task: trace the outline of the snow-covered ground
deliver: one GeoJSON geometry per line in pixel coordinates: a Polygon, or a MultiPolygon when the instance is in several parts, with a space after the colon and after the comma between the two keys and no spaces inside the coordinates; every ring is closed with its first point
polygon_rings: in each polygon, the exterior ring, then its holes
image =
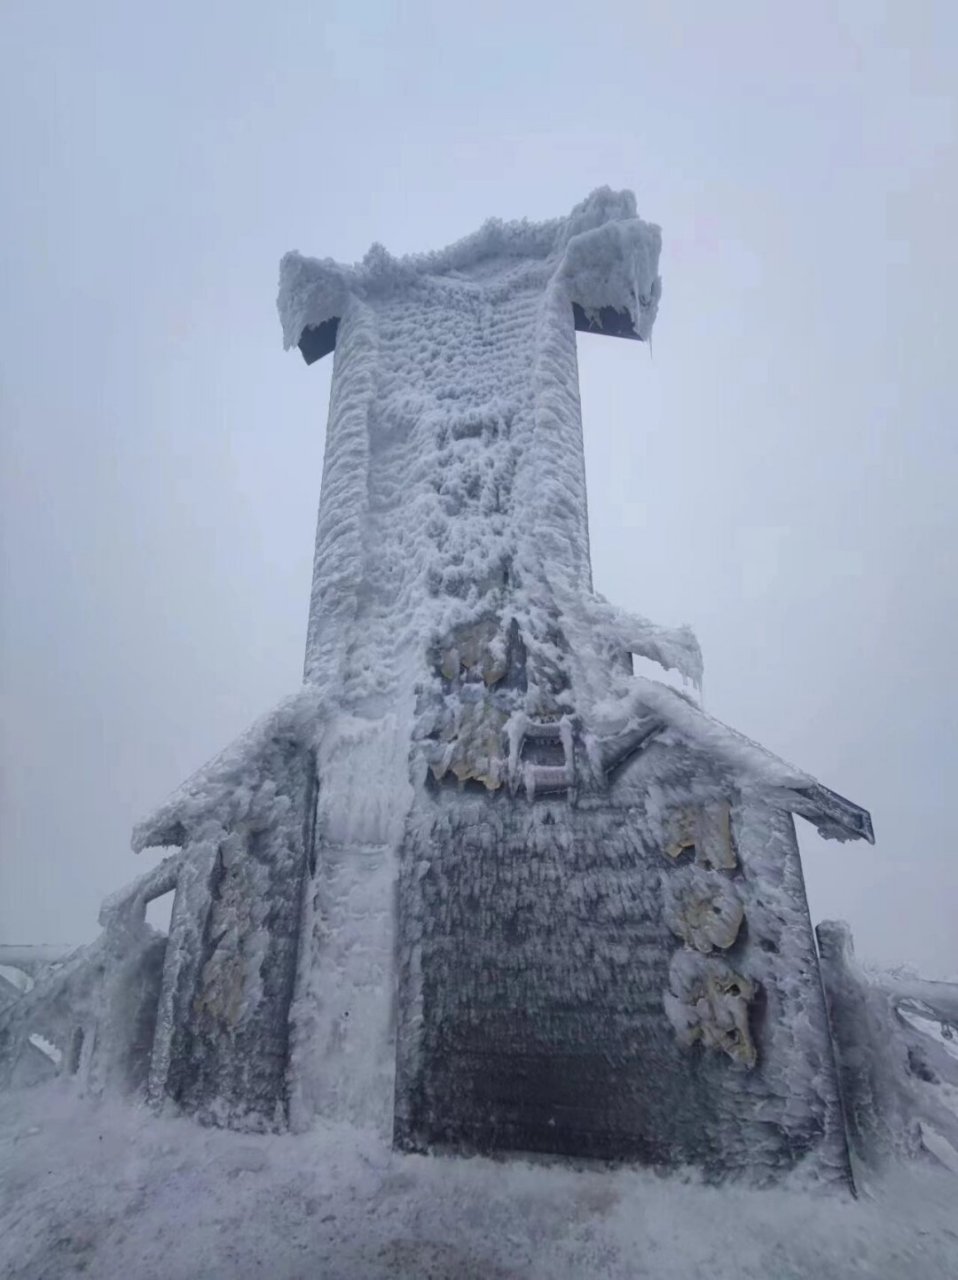
{"type": "Polygon", "coordinates": [[[577,1170],[554,1165],[398,1155],[372,1130],[320,1124],[308,1135],[257,1136],[202,1128],[184,1119],[158,1118],[141,1105],[80,1099],[65,1082],[0,1095],[0,1274],[7,1280],[47,1280],[80,1275],[105,1280],[212,1280],[261,1276],[274,1280],[313,1279],[522,1277],[680,1280],[795,1280],[866,1277],[872,1280],[954,1280],[958,1274],[958,1178],[923,1165],[901,1166],[867,1188],[860,1199],[793,1188],[764,1191],[709,1187],[639,1171],[577,1170]]]}

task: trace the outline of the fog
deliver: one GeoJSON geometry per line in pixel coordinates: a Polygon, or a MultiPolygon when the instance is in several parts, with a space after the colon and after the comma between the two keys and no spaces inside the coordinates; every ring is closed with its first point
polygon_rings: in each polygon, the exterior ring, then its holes
{"type": "Polygon", "coordinates": [[[278,258],[287,248],[353,262],[377,239],[395,254],[441,248],[492,216],[543,218],[564,214],[598,184],[634,188],[642,216],[663,226],[663,298],[652,346],[579,336],[595,585],[614,602],[664,623],[691,622],[705,651],[705,707],[874,813],[877,846],[826,843],[801,823],[812,918],[847,917],[865,958],[915,962],[933,976],[958,973],[958,866],[947,799],[957,782],[956,391],[958,13],[951,4],[527,4],[181,3],[14,3],[0,15],[2,142],[0,381],[2,432],[0,941],[80,942],[95,935],[98,902],[160,855],[129,853],[130,826],[300,680],[331,361],[310,367],[283,349],[274,305],[278,258]]]}

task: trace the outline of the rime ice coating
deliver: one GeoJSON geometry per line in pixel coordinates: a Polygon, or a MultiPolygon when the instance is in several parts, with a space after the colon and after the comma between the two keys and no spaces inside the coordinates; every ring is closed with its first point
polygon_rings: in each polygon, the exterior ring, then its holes
{"type": "Polygon", "coordinates": [[[286,349],[298,345],[304,329],[342,316],[350,296],[361,299],[414,285],[418,277],[441,277],[451,288],[481,274],[483,265],[501,260],[515,268],[513,277],[517,285],[532,273],[540,280],[561,276],[586,311],[608,306],[629,312],[639,337],[650,337],[662,288],[657,268],[661,245],[661,229],[638,218],[634,194],[605,187],[595,191],[566,217],[542,222],[488,220],[480,230],[437,252],[394,258],[381,244],[372,245],[362,263],[345,267],[329,259],[317,260],[291,250],[281,261],[278,305],[286,349]]]}
{"type": "Polygon", "coordinates": [[[20,1014],[16,1030],[57,1039],[47,1013],[76,996],[87,1079],[149,1058],[146,1091],[216,1123],[249,1128],[306,1127],[319,1116],[376,1125],[408,1149],[450,1143],[698,1165],[769,1182],[806,1156],[827,1180],[849,1177],[838,1091],[791,814],[798,811],[836,838],[871,838],[869,815],[706,714],[691,695],[631,673],[636,654],[701,685],[702,655],[689,627],[667,628],[622,611],[593,592],[589,547],[575,328],[648,339],[659,303],[659,230],[637,218],[634,196],[601,188],[564,218],[539,224],[494,222],[439,253],[397,259],[376,245],[356,267],[289,254],[282,261],[279,306],[286,346],[335,353],[302,688],[196,774],[134,832],[134,848],[176,845],[181,850],[104,905],[104,936],[20,1014]],[[169,941],[145,926],[146,903],[174,890],[169,941]],[[135,995],[145,1025],[121,1016],[135,995]]]}
{"type": "Polygon", "coordinates": [[[660,297],[659,229],[638,219],[632,193],[596,190],[566,218],[539,224],[489,222],[477,233],[438,253],[395,259],[378,245],[354,268],[287,253],[281,268],[279,307],[286,346],[296,345],[306,328],[338,320],[336,379],[330,410],[306,665],[307,680],[331,690],[346,687],[346,701],[394,696],[399,665],[405,681],[423,676],[427,645],[497,607],[504,632],[516,620],[523,642],[538,668],[567,668],[578,710],[591,689],[606,691],[608,654],[630,649],[699,684],[702,656],[689,628],[670,630],[616,610],[592,593],[571,302],[588,315],[607,307],[630,316],[636,335],[649,337],[660,297]]]}
{"type": "MultiPolygon", "coordinates": [[[[335,363],[317,534],[303,689],[197,774],[134,832],[134,847],[179,843],[206,869],[210,850],[238,829],[286,832],[284,848],[295,838],[288,815],[302,793],[298,762],[290,778],[277,771],[277,743],[310,762],[319,781],[315,820],[324,862],[304,898],[295,986],[291,996],[288,1082],[290,1121],[305,1126],[316,1113],[388,1123],[395,1052],[393,1007],[397,946],[396,883],[402,881],[399,929],[416,932],[424,907],[401,867],[439,840],[469,847],[468,808],[430,836],[429,807],[420,804],[426,780],[521,792],[523,803],[598,780],[637,744],[657,739],[640,776],[619,786],[636,828],[630,849],[653,848],[673,806],[684,798],[737,792],[758,804],[793,809],[815,781],[711,718],[691,699],[662,684],[629,674],[625,654],[639,654],[699,685],[702,657],[690,628],[667,629],[615,607],[593,592],[589,554],[573,303],[589,318],[608,308],[630,317],[636,335],[649,337],[660,297],[658,229],[638,219],[633,195],[602,189],[564,218],[540,224],[489,222],[479,232],[438,253],[397,259],[378,245],[354,268],[289,253],[282,261],[279,306],[286,346],[297,345],[305,329],[337,321],[335,363]],[[538,734],[541,763],[522,757],[531,734],[538,734]]],[[[223,907],[219,927],[227,951],[261,954],[267,941],[263,926],[223,907]]],[[[196,969],[203,941],[184,924],[175,930],[170,965],[186,975],[196,969]]],[[[414,944],[404,954],[401,1000],[414,1010],[428,976],[414,944]]],[[[538,810],[505,822],[500,842],[531,822],[527,839],[546,861],[553,847],[538,810]]],[[[161,1003],[167,1049],[154,1056],[154,1091],[174,1061],[174,1007],[161,1003]]],[[[787,841],[778,847],[783,865],[764,872],[764,893],[783,907],[790,901],[772,887],[796,857],[787,841]]],[[[786,1073],[795,1053],[784,1030],[768,1042],[772,1072],[786,1073]]],[[[609,852],[618,846],[606,819],[596,813],[584,838],[609,852]]],[[[635,891],[653,919],[659,910],[655,853],[649,880],[635,891]]],[[[254,1018],[263,984],[250,980],[237,1025],[254,1018]]],[[[769,842],[754,816],[748,829],[759,866],[769,842]]],[[[402,1071],[415,1074],[417,1051],[401,1048],[402,1071]]],[[[809,994],[797,987],[786,999],[802,1010],[809,994]]],[[[761,954],[751,963],[771,975],[776,962],[761,954]]],[[[211,999],[219,997],[215,965],[210,971],[211,999]]]]}

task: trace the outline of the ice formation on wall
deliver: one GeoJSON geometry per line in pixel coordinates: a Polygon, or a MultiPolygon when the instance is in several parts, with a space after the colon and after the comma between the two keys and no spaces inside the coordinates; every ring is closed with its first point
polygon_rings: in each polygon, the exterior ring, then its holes
{"type": "Polygon", "coordinates": [[[151,1006],[148,1092],[219,1124],[305,1128],[317,1114],[392,1126],[398,1145],[529,1149],[683,1164],[770,1181],[806,1156],[824,1178],[849,1175],[833,1055],[791,817],[797,812],[837,839],[872,838],[868,814],[707,715],[689,696],[631,672],[634,654],[699,683],[702,655],[689,628],[666,629],[609,605],[591,587],[575,329],[646,340],[659,305],[659,230],[638,218],[633,195],[600,189],[563,218],[540,224],[494,222],[440,253],[397,259],[377,245],[353,268],[289,253],[282,261],[279,304],[285,342],[311,360],[335,351],[303,688],[207,766],[135,830],[134,847],[175,846],[179,851],[106,906],[104,935],[79,966],[127,947],[138,976],[113,984],[111,1000],[151,1006]],[[175,891],[169,941],[157,940],[143,921],[147,901],[175,891]]]}

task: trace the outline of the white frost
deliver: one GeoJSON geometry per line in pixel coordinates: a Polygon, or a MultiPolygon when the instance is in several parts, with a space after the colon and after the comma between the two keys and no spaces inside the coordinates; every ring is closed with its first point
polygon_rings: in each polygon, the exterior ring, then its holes
{"type": "Polygon", "coordinates": [[[0,1141],[5,1195],[0,1195],[0,1273],[18,1279],[66,1280],[79,1274],[103,1280],[208,1280],[326,1276],[352,1280],[440,1277],[539,1280],[629,1280],[649,1276],[659,1280],[784,1280],[797,1277],[950,1280],[955,1276],[955,1179],[920,1166],[891,1170],[859,1200],[831,1190],[827,1196],[802,1188],[801,1173],[783,1188],[760,1191],[702,1186],[692,1177],[662,1177],[648,1171],[560,1167],[554,1164],[399,1155],[371,1129],[321,1123],[308,1135],[250,1135],[205,1128],[184,1119],[157,1118],[141,1107],[105,1099],[94,1107],[56,1084],[0,1096],[0,1141]]]}

